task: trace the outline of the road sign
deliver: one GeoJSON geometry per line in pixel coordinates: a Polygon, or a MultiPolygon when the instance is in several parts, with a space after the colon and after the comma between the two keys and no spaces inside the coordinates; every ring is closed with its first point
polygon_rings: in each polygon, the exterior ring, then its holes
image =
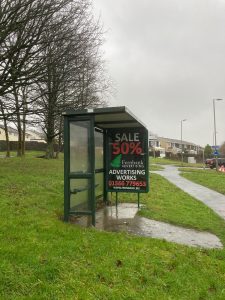
{"type": "Polygon", "coordinates": [[[220,155],[219,154],[219,153],[216,149],[214,152],[215,157],[216,156],[220,155]]]}
{"type": "Polygon", "coordinates": [[[214,146],[216,145],[210,147],[213,149],[217,150],[221,147],[218,145],[214,146]]]}

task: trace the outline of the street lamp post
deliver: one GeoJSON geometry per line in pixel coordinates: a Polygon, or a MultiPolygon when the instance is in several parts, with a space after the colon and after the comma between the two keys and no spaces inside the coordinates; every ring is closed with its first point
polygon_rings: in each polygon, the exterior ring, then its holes
{"type": "Polygon", "coordinates": [[[203,162],[203,167],[205,170],[205,155],[204,150],[205,150],[204,148],[202,154],[204,155],[202,156],[203,162]]]}
{"type": "MultiPolygon", "coordinates": [[[[215,145],[214,150],[214,151],[218,150],[216,148],[217,144],[216,135],[217,131],[216,133],[216,120],[215,105],[215,101],[221,101],[224,99],[216,98],[218,99],[213,99],[213,106],[214,122],[214,147],[215,145]]],[[[218,159],[217,155],[215,155],[216,163],[216,169],[218,172],[218,159]]]]}
{"type": "Polygon", "coordinates": [[[183,122],[187,120],[186,119],[182,119],[184,120],[181,120],[181,153],[182,167],[183,165],[183,139],[182,141],[183,137],[182,138],[183,130],[183,122]]]}

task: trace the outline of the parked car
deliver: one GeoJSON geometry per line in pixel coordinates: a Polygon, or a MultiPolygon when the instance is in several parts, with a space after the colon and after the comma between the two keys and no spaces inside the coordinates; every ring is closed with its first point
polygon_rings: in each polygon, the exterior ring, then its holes
{"type": "MultiPolygon", "coordinates": [[[[216,167],[216,159],[214,158],[209,158],[211,159],[206,159],[205,163],[206,167],[210,167],[212,169],[216,167]]],[[[218,161],[218,166],[223,166],[221,165],[225,166],[225,158],[219,158],[217,159],[218,161]]]]}

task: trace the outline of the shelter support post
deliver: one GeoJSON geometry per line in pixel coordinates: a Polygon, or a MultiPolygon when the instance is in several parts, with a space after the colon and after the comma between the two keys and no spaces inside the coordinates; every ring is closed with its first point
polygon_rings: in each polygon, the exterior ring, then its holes
{"type": "Polygon", "coordinates": [[[140,193],[138,193],[138,210],[140,207],[140,193]]]}

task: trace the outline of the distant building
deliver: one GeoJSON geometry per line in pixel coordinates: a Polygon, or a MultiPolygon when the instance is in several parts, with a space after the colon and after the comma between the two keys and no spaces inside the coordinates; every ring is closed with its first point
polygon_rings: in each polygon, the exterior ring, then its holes
{"type": "Polygon", "coordinates": [[[154,153],[160,153],[160,157],[163,157],[171,155],[176,155],[181,153],[182,149],[182,144],[183,146],[184,152],[190,155],[195,155],[199,154],[200,151],[203,151],[203,147],[200,146],[190,142],[184,141],[183,140],[181,145],[181,140],[160,137],[154,134],[150,134],[149,137],[149,148],[151,152],[153,152],[154,157],[154,153]]]}
{"type": "MultiPolygon", "coordinates": [[[[30,129],[26,130],[25,139],[25,141],[29,141],[44,142],[44,143],[46,142],[43,135],[39,132],[32,130],[28,130],[30,129]]],[[[18,141],[18,131],[15,129],[9,126],[8,125],[8,129],[9,141],[18,141]]],[[[0,140],[6,140],[6,137],[4,127],[3,125],[0,125],[0,140]]]]}
{"type": "Polygon", "coordinates": [[[156,156],[161,157],[165,157],[165,148],[161,147],[161,144],[159,139],[158,136],[151,133],[150,132],[149,139],[149,148],[150,152],[152,152],[154,157],[156,156]]]}
{"type": "Polygon", "coordinates": [[[184,141],[183,140],[181,144],[181,140],[166,138],[162,137],[158,137],[159,140],[162,147],[165,148],[165,152],[175,154],[181,153],[182,149],[182,144],[183,146],[183,148],[186,153],[191,154],[197,155],[199,152],[203,150],[203,147],[200,146],[196,144],[190,142],[184,141]]]}
{"type": "Polygon", "coordinates": [[[34,130],[28,130],[30,129],[26,130],[26,141],[33,141],[46,143],[46,140],[44,139],[44,135],[41,133],[34,130]]]}
{"type": "MultiPolygon", "coordinates": [[[[10,142],[11,141],[17,141],[18,139],[18,134],[17,130],[11,127],[8,127],[8,133],[10,142]]],[[[5,142],[6,138],[5,131],[3,126],[1,124],[0,126],[0,140],[4,140],[5,142]]]]}

